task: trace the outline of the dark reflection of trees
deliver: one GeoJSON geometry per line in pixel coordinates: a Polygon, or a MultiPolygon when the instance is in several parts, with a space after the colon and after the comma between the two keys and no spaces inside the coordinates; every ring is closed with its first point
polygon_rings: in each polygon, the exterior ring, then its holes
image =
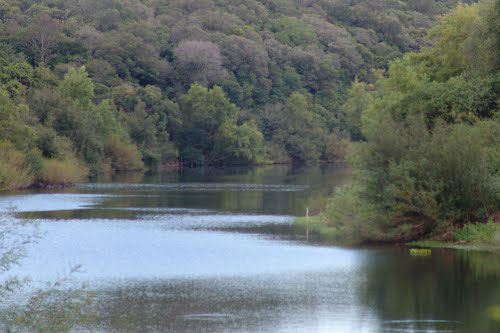
{"type": "Polygon", "coordinates": [[[80,209],[50,212],[42,212],[30,213],[33,217],[40,218],[75,219],[96,218],[140,218],[140,213],[128,211],[109,210],[105,208],[128,208],[132,207],[147,208],[167,207],[184,208],[197,208],[212,209],[217,211],[262,214],[301,215],[305,214],[305,207],[310,204],[309,198],[330,192],[337,186],[344,184],[349,178],[349,170],[332,166],[295,168],[284,166],[269,166],[254,168],[227,168],[189,169],[179,173],[164,172],[145,175],[141,173],[121,174],[99,180],[106,182],[111,181],[126,183],[147,183],[151,184],[170,183],[254,184],[287,185],[301,185],[308,186],[307,190],[290,191],[272,190],[256,190],[213,188],[199,189],[195,188],[182,190],[158,188],[145,188],[87,189],[68,189],[68,193],[95,193],[112,194],[102,198],[96,209],[80,209]]]}
{"type": "MultiPolygon", "coordinates": [[[[100,315],[99,322],[106,330],[120,332],[186,332],[216,332],[233,329],[257,331],[264,319],[256,315],[260,310],[273,308],[284,302],[273,295],[261,293],[259,297],[247,295],[245,286],[238,290],[215,280],[193,280],[189,281],[170,281],[144,284],[138,283],[110,289],[100,292],[100,301],[98,311],[100,315]],[[213,318],[208,317],[203,320],[188,320],[188,314],[213,314],[213,318]]],[[[278,322],[279,314],[274,312],[275,318],[278,322]]],[[[268,322],[269,327],[273,325],[268,322]]]]}
{"type": "MultiPolygon", "coordinates": [[[[500,305],[500,256],[493,254],[474,252],[464,252],[448,250],[433,250],[430,257],[413,257],[409,255],[408,249],[404,249],[382,251],[368,261],[364,266],[365,282],[359,286],[359,297],[362,304],[376,312],[382,321],[405,319],[425,320],[429,319],[450,320],[460,321],[460,323],[447,327],[464,332],[500,332],[500,324],[488,316],[488,309],[495,305],[500,305]]],[[[434,329],[443,329],[443,324],[436,323],[434,329]]],[[[431,328],[427,322],[425,328],[431,328]]]]}

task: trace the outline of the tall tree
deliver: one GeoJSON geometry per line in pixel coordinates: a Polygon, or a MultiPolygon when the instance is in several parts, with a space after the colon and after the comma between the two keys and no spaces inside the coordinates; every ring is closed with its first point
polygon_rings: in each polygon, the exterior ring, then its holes
{"type": "Polygon", "coordinates": [[[43,65],[47,64],[50,59],[52,58],[54,50],[60,38],[61,32],[61,24],[56,20],[45,14],[41,14],[32,21],[26,37],[26,41],[29,47],[34,54],[35,60],[38,64],[43,65]]]}

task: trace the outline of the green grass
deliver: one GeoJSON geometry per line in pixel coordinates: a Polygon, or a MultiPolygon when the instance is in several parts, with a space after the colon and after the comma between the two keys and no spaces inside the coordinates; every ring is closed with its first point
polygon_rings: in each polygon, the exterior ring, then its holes
{"type": "Polygon", "coordinates": [[[470,224],[460,229],[456,229],[454,237],[456,242],[445,242],[425,240],[408,243],[409,246],[423,248],[445,248],[465,250],[470,250],[494,252],[500,252],[500,224],[497,223],[490,222],[486,224],[470,224]]]}
{"type": "Polygon", "coordinates": [[[483,224],[464,224],[463,228],[459,228],[455,230],[454,237],[455,241],[478,242],[488,242],[493,240],[496,230],[496,224],[492,221],[487,222],[489,223],[483,224]]]}

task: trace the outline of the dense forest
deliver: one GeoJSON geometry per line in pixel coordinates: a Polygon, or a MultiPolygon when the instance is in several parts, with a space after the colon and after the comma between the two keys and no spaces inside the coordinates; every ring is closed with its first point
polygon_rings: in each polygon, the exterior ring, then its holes
{"type": "Polygon", "coordinates": [[[473,5],[460,5],[442,19],[428,34],[433,46],[423,48],[420,52],[408,53],[391,63],[387,75],[372,85],[356,81],[350,90],[348,99],[342,107],[356,135],[363,139],[353,145],[349,158],[354,172],[353,184],[338,190],[328,205],[325,218],[327,223],[335,227],[340,238],[355,241],[395,241],[404,242],[417,239],[453,240],[455,229],[469,223],[479,223],[500,219],[500,0],[485,0],[473,5]]]}
{"type": "MultiPolygon", "coordinates": [[[[440,17],[459,2],[454,0],[224,0],[0,0],[0,189],[72,182],[103,172],[184,165],[278,163],[304,163],[344,159],[348,140],[367,140],[371,135],[362,132],[358,110],[367,99],[385,93],[381,88],[371,97],[364,96],[385,74],[390,62],[409,52],[433,45],[426,33],[440,17]]],[[[425,79],[441,83],[453,77],[453,93],[442,103],[470,104],[491,92],[492,77],[481,80],[478,85],[460,76],[463,59],[433,58],[437,51],[427,51],[418,62],[435,76],[425,79]],[[477,97],[473,102],[460,97],[462,86],[477,97]],[[449,69],[441,68],[442,61],[452,63],[449,69]]],[[[421,73],[405,73],[406,64],[416,62],[410,55],[392,65],[386,90],[405,101],[404,93],[418,86],[417,92],[429,103],[434,103],[434,89],[446,94],[439,83],[420,88],[421,73]],[[394,77],[398,71],[416,81],[400,86],[394,77]]],[[[453,107],[449,117],[441,114],[429,114],[428,121],[464,116],[453,107]]],[[[470,115],[485,118],[493,107],[478,101],[480,110],[470,115]]],[[[456,48],[455,41],[450,41],[452,48],[436,45],[450,55],[456,48]]],[[[408,107],[419,108],[406,97],[408,107]]],[[[479,64],[488,59],[474,59],[479,64]]]]}

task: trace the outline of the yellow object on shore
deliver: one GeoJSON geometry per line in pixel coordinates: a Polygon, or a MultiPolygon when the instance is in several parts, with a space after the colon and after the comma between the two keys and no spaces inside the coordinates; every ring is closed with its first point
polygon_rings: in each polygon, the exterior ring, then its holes
{"type": "Polygon", "coordinates": [[[411,256],[431,256],[432,252],[431,249],[425,249],[413,248],[409,250],[411,256]]]}
{"type": "Polygon", "coordinates": [[[488,309],[488,313],[490,318],[496,321],[499,321],[500,323],[500,305],[494,305],[489,308],[488,309]]]}

